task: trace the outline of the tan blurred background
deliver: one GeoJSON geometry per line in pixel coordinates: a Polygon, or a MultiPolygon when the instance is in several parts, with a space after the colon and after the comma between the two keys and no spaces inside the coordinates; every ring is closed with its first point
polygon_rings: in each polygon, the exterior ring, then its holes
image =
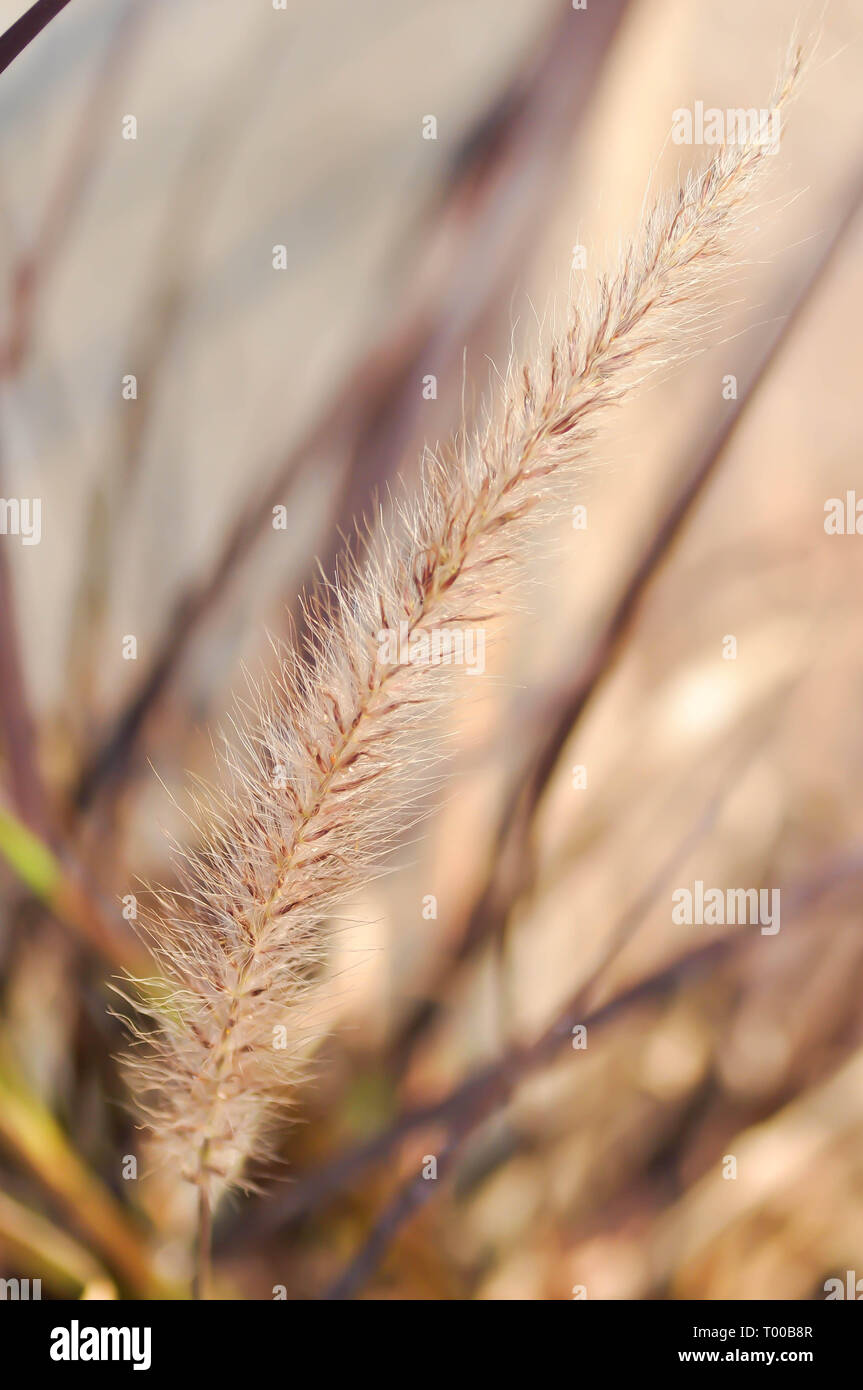
{"type": "MultiPolygon", "coordinates": [[[[608,422],[584,475],[585,531],[566,514],[538,548],[529,586],[454,720],[454,775],[428,823],[364,900],[350,906],[332,966],[331,1031],[285,1147],[289,1176],[229,1212],[219,1236],[220,1278],[239,1297],[315,1296],[334,1286],[425,1157],[456,1149],[437,1190],[398,1222],[349,1291],[381,1297],[559,1299],[583,1285],[589,1298],[823,1298],[826,1278],[863,1267],[863,954],[859,910],[863,865],[861,592],[863,537],[825,534],[824,502],[860,487],[859,405],[862,218],[853,223],[793,324],[789,311],[860,191],[863,168],[860,0],[805,7],[747,0],[592,0],[587,12],[536,0],[322,0],[315,4],[228,0],[75,1],[0,79],[0,251],[4,276],[1,495],[43,498],[43,542],[30,548],[4,543],[44,801],[16,807],[127,939],[113,903],[143,877],[171,874],[165,832],[188,833],[158,779],[179,795],[188,770],[209,773],[211,737],[242,685],[241,662],[260,670],[318,556],[329,570],[339,534],[398,474],[411,480],[419,453],[473,414],[512,347],[529,352],[540,322],[565,313],[574,244],[586,247],[589,278],[613,264],[620,241],[637,234],[644,200],[710,156],[667,139],[678,106],[765,107],[795,27],[814,50],[770,176],[699,352],[608,422]],[[723,378],[736,375],[741,397],[761,353],[783,340],[673,543],[664,549],[527,819],[496,844],[500,812],[583,670],[642,550],[724,417],[723,378]],[[602,963],[588,1007],[655,979],[591,1032],[586,1052],[554,1048],[475,1123],[398,1126],[406,1113],[448,1094],[476,1069],[535,1039],[602,963]],[[782,888],[782,931],[672,926],[671,891],[699,879],[710,885],[782,888]],[[727,943],[695,974],[669,966],[719,936],[727,943]],[[482,940],[461,949],[478,900],[487,902],[482,940]],[[359,1163],[361,1146],[395,1129],[379,1154],[359,1163]],[[274,504],[288,508],[285,531],[269,523],[274,504]],[[122,659],[125,635],[137,636],[137,661],[122,659]],[[438,399],[421,396],[426,374],[438,377],[438,399]],[[436,116],[438,139],[421,138],[425,116],[436,116]]],[[[9,874],[0,881],[6,1043],[17,1074],[119,1201],[144,1208],[166,1267],[183,1275],[183,1254],[163,1237],[175,1216],[164,1191],[130,1193],[117,1171],[132,1139],[109,1060],[120,1034],[104,1019],[106,962],[9,874]]],[[[11,1193],[92,1247],[88,1232],[10,1142],[0,1177],[11,1193]]],[[[16,810],[7,748],[1,801],[16,810]]],[[[0,3],[3,28],[25,7],[0,3]]]]}

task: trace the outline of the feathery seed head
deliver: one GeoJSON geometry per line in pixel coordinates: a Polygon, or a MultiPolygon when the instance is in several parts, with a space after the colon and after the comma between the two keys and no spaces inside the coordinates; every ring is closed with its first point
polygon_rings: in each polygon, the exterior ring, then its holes
{"type": "MultiPolygon", "coordinates": [[[[275,677],[234,720],[234,737],[221,754],[221,785],[199,797],[195,816],[206,829],[200,845],[181,857],[182,888],[159,896],[144,930],[168,992],[160,1003],[149,989],[128,1070],[158,1158],[215,1199],[227,1189],[247,1182],[248,1160],[268,1156],[275,1127],[305,1066],[317,971],[326,951],[326,923],[344,901],[367,882],[418,809],[430,772],[441,763],[440,725],[459,672],[454,665],[381,659],[380,630],[415,632],[484,626],[515,582],[535,523],[552,511],[573,480],[603,410],[620,402],[642,377],[684,353],[718,268],[729,259],[739,212],[768,159],[764,144],[721,147],[706,168],[648,214],[640,238],[622,254],[618,270],[575,304],[568,329],[539,364],[509,369],[502,402],[483,427],[447,452],[426,456],[416,498],[393,504],[390,516],[373,530],[362,564],[348,558],[334,581],[307,604],[309,659],[282,650],[275,677]]],[[[800,65],[796,54],[773,105],[784,106],[800,65]]]]}

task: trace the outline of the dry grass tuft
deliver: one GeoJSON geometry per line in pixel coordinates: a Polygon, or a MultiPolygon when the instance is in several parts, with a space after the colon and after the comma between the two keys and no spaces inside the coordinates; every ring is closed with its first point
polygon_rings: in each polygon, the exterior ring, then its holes
{"type": "MultiPolygon", "coordinates": [[[[732,261],[741,215],[769,161],[765,144],[722,147],[704,170],[654,207],[615,273],[575,303],[569,326],[540,365],[509,369],[502,400],[481,430],[426,461],[418,497],[397,506],[375,530],[362,565],[346,560],[337,581],[309,606],[310,659],[281,653],[278,675],[235,720],[236,739],[221,756],[222,785],[196,801],[196,823],[204,827],[201,846],[182,856],[183,893],[159,894],[145,933],[159,970],[173,989],[164,1006],[149,1006],[128,1066],[158,1159],[198,1186],[207,1211],[225,1190],[244,1183],[248,1159],[267,1155],[276,1120],[303,1068],[315,964],[326,950],[325,922],[370,878],[409,821],[441,756],[440,723],[459,673],[456,666],[388,663],[380,654],[379,631],[406,625],[410,634],[481,628],[505,606],[536,524],[571,486],[600,416],[657,367],[679,358],[702,331],[704,304],[723,266],[732,261]]],[[[794,56],[773,106],[784,106],[800,68],[794,56]]]]}

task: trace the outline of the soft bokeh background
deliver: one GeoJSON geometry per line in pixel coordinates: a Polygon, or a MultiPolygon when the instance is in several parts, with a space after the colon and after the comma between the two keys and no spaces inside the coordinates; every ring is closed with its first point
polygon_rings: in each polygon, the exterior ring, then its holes
{"type": "MultiPolygon", "coordinates": [[[[612,264],[620,240],[637,231],[645,198],[709,156],[667,140],[675,107],[766,105],[795,24],[818,42],[759,207],[700,352],[609,421],[584,477],[585,531],[565,515],[537,553],[529,586],[452,721],[455,753],[448,791],[383,880],[346,912],[327,986],[329,1032],[283,1148],[288,1167],[226,1213],[217,1232],[218,1279],[229,1297],[315,1297],[328,1290],[394,1298],[603,1298],[809,1298],[863,1263],[863,936],[861,537],[825,534],[824,503],[862,486],[859,411],[862,218],[852,223],[798,317],[789,311],[861,190],[861,0],[800,9],[782,0],[607,0],[580,13],[555,0],[326,0],[274,10],[269,0],[75,0],[0,79],[0,254],[2,261],[0,495],[43,498],[43,542],[30,548],[0,537],[2,711],[0,925],[3,976],[0,1273],[42,1276],[48,1293],[146,1293],[151,1275],[179,1288],[187,1273],[181,1209],[167,1184],[123,1176],[135,1139],[111,1058],[121,1041],[104,982],[135,949],[117,899],[171,872],[165,833],[190,833],[161,783],[180,797],[187,772],[211,770],[210,742],[244,676],[270,661],[266,631],[285,634],[317,555],[327,571],[350,521],[480,404],[498,365],[566,307],[574,244],[587,248],[587,277],[612,264]],[[742,397],[761,353],[782,343],[672,544],[662,546],[612,651],[595,646],[636,562],[729,410],[722,379],[735,374],[742,397]],[[672,926],[671,893],[700,879],[710,886],[781,888],[781,932],[672,926]],[[587,1050],[561,1043],[516,1064],[583,983],[587,1050]],[[548,731],[594,664],[599,674],[537,791],[530,777],[548,731]],[[500,1059],[500,1093],[410,1119],[500,1059]],[[427,1154],[441,1157],[438,1180],[417,1179],[427,1154]],[[137,636],[137,661],[122,659],[125,635],[137,636]],[[122,399],[127,373],[137,375],[137,401],[122,399]],[[685,963],[716,938],[716,954],[685,963]]],[[[0,3],[3,28],[26,6],[0,3]]]]}

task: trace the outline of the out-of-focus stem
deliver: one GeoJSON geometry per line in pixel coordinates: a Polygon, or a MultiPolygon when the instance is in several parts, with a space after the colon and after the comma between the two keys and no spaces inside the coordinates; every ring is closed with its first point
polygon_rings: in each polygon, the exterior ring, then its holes
{"type": "Polygon", "coordinates": [[[87,1249],[41,1214],[33,1211],[5,1193],[0,1192],[0,1250],[11,1255],[15,1265],[25,1271],[25,1276],[43,1281],[51,1291],[61,1297],[82,1296],[87,1290],[99,1288],[105,1297],[114,1288],[105,1270],[87,1249]]]}
{"type": "Polygon", "coordinates": [[[63,1207],[76,1227],[86,1234],[121,1280],[140,1298],[175,1298],[183,1296],[181,1291],[156,1271],[144,1233],[72,1148],[54,1117],[11,1073],[4,1057],[0,1056],[0,1139],[63,1207]]]}
{"type": "Polygon", "coordinates": [[[152,974],[152,963],[130,932],[125,938],[111,923],[106,914],[80,881],[68,872],[44,842],[6,809],[0,807],[0,854],[16,875],[61,923],[68,927],[106,960],[113,968],[136,975],[152,974]]]}
{"type": "Polygon", "coordinates": [[[196,1269],[193,1287],[193,1297],[198,1300],[205,1300],[209,1297],[212,1235],[212,1213],[209,1195],[206,1184],[202,1183],[199,1188],[198,1211],[198,1224],[196,1258],[196,1269]]]}

